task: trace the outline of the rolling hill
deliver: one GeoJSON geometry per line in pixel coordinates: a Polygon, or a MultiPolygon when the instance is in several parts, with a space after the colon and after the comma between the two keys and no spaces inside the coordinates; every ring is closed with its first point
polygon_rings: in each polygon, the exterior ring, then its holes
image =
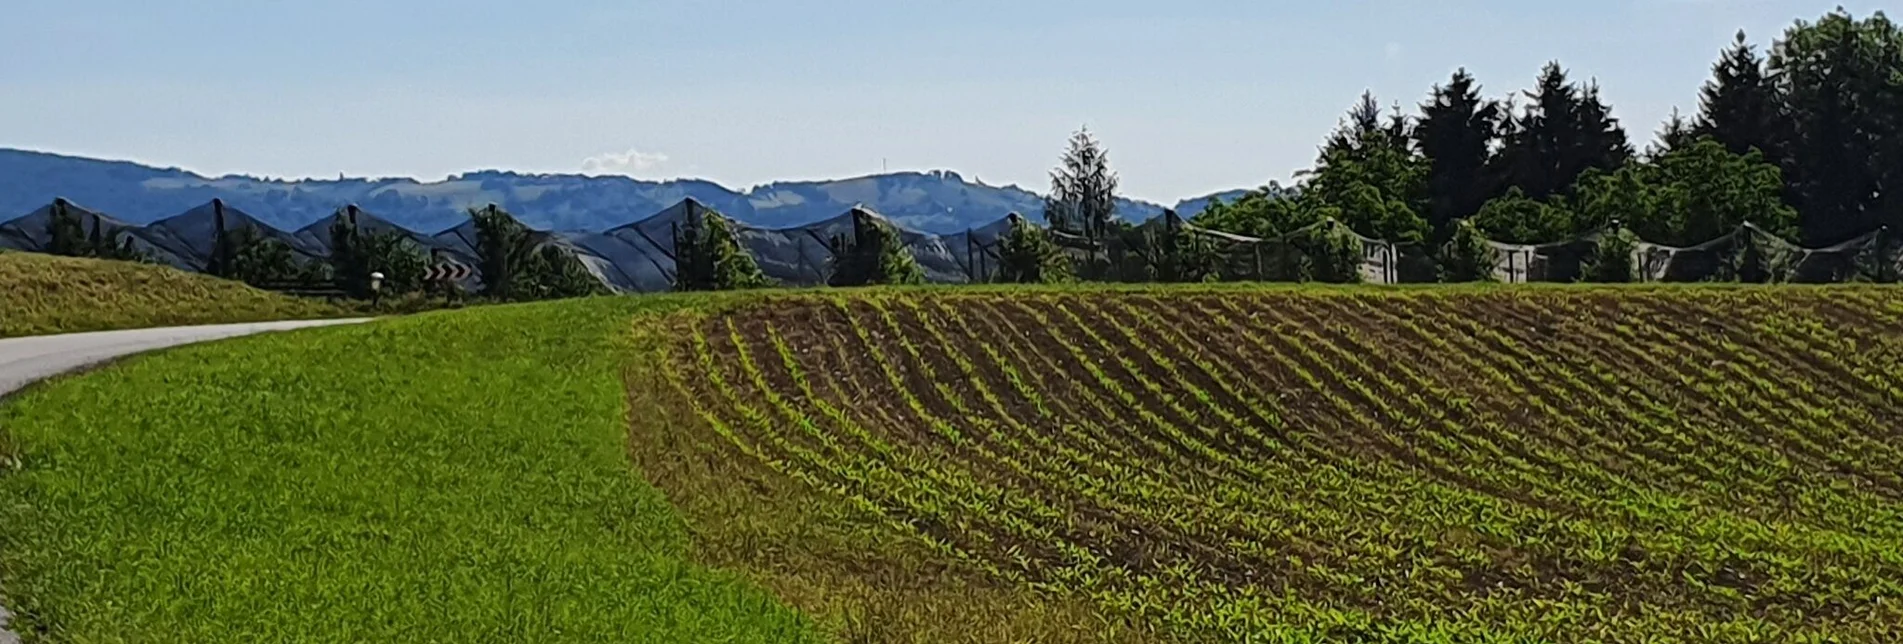
{"type": "MultiPolygon", "coordinates": [[[[534,229],[597,233],[638,221],[690,197],[754,227],[771,229],[802,226],[830,218],[858,205],[881,213],[903,226],[923,232],[950,234],[995,221],[1014,211],[1041,220],[1042,204],[1040,196],[1017,186],[989,186],[948,171],[904,172],[826,181],[775,182],[738,191],[704,180],[645,181],[624,177],[476,171],[428,183],[408,178],[271,180],[242,176],[206,177],[183,170],[30,151],[0,148],[0,219],[24,213],[60,197],[83,203],[133,224],[148,224],[218,199],[280,230],[295,231],[329,216],[345,204],[355,204],[409,230],[431,235],[466,220],[466,209],[495,203],[518,215],[534,229]]],[[[1163,205],[1122,199],[1120,216],[1137,222],[1160,215],[1163,205]]],[[[1207,196],[1179,203],[1179,212],[1187,216],[1200,209],[1207,196]]]]}

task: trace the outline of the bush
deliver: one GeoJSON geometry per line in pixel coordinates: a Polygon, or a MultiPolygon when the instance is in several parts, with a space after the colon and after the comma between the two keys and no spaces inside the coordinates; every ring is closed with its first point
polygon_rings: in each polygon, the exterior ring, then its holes
{"type": "Polygon", "coordinates": [[[1497,251],[1478,227],[1470,220],[1461,220],[1456,223],[1450,238],[1441,248],[1439,260],[1441,281],[1453,283],[1496,281],[1495,272],[1499,257],[1497,251]]]}

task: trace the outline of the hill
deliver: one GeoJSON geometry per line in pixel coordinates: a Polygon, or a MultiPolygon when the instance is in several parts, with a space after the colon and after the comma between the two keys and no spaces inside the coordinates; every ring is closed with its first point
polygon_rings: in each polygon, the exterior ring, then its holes
{"type": "MultiPolygon", "coordinates": [[[[218,199],[281,231],[295,231],[330,215],[347,203],[378,213],[397,226],[430,235],[466,220],[466,209],[495,203],[522,217],[530,227],[545,230],[599,232],[631,223],[692,197],[747,224],[763,228],[797,227],[830,218],[858,205],[883,213],[901,225],[924,232],[948,234],[993,222],[1014,211],[1040,220],[1043,207],[1040,196],[1017,186],[991,186],[948,171],[903,172],[825,181],[779,182],[738,190],[701,180],[646,181],[627,177],[475,171],[428,183],[409,178],[270,180],[244,176],[207,177],[183,170],[30,151],[0,148],[0,221],[63,197],[98,209],[134,224],[147,224],[218,199]]],[[[1163,205],[1123,199],[1120,215],[1136,222],[1160,215],[1163,205]]],[[[1180,204],[1199,210],[1206,197],[1180,204]]]]}
{"type": "Polygon", "coordinates": [[[165,267],[138,263],[59,257],[32,253],[0,252],[0,321],[0,337],[163,326],[333,317],[345,313],[332,305],[258,290],[243,284],[165,267]]]}

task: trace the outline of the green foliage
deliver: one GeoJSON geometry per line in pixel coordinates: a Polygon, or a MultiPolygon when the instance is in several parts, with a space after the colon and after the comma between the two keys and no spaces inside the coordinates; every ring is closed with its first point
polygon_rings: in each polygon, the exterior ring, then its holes
{"type": "Polygon", "coordinates": [[[1756,150],[1774,163],[1782,158],[1786,122],[1780,112],[1778,92],[1773,80],[1765,75],[1765,61],[1747,40],[1744,31],[1739,31],[1733,45],[1712,68],[1712,79],[1701,89],[1701,110],[1690,135],[1711,138],[1735,155],[1745,155],[1756,150]]]}
{"type": "Polygon", "coordinates": [[[295,258],[289,245],[280,240],[265,237],[255,228],[247,226],[227,233],[228,241],[232,249],[223,277],[239,280],[255,286],[259,285],[298,282],[311,274],[295,258]]]}
{"type": "Polygon", "coordinates": [[[1263,188],[1251,191],[1233,203],[1225,203],[1218,199],[1213,200],[1204,210],[1191,218],[1189,222],[1202,228],[1261,238],[1275,237],[1319,223],[1322,219],[1315,209],[1306,206],[1299,190],[1287,189],[1275,182],[1263,188]]]}
{"type": "Polygon", "coordinates": [[[1638,171],[1653,191],[1652,205],[1657,215],[1629,220],[1642,239],[1672,245],[1689,245],[1711,240],[1749,222],[1776,236],[1793,236],[1797,231],[1797,212],[1783,201],[1781,171],[1755,150],[1742,155],[1734,154],[1715,141],[1708,139],[1670,153],[1638,171]]]}
{"type": "Polygon", "coordinates": [[[1441,281],[1453,283],[1497,281],[1495,271],[1499,258],[1498,253],[1480,229],[1470,220],[1455,221],[1447,241],[1441,247],[1438,260],[1441,281]]]}
{"type": "Polygon", "coordinates": [[[887,284],[920,284],[924,282],[924,273],[903,242],[897,230],[870,213],[856,209],[852,213],[854,231],[849,235],[838,235],[831,241],[832,269],[829,285],[842,287],[887,284]]]}
{"type": "Polygon", "coordinates": [[[1095,240],[1108,236],[1117,221],[1115,200],[1119,177],[1109,168],[1108,152],[1085,128],[1073,135],[1058,167],[1052,171],[1050,192],[1045,201],[1045,218],[1053,229],[1095,240]]]}
{"type": "Polygon", "coordinates": [[[403,234],[394,230],[378,232],[365,231],[358,226],[354,206],[339,210],[330,227],[331,246],[330,275],[336,286],[348,296],[357,299],[400,295],[421,290],[428,266],[427,253],[403,234]],[[373,273],[383,273],[380,289],[373,293],[371,285],[373,273]]]}
{"type": "Polygon", "coordinates": [[[1472,225],[1488,238],[1501,242],[1521,244],[1554,242],[1573,234],[1573,216],[1567,209],[1530,198],[1515,187],[1509,189],[1506,194],[1487,202],[1471,220],[1472,225]]]}
{"type": "Polygon", "coordinates": [[[679,291],[706,291],[760,288],[768,286],[770,282],[749,253],[740,246],[727,219],[716,212],[699,212],[696,204],[689,202],[688,212],[674,241],[676,250],[676,270],[675,289],[679,291]]]}
{"type": "Polygon", "coordinates": [[[1353,231],[1339,222],[1329,220],[1293,237],[1290,243],[1301,252],[1304,261],[1299,269],[1301,279],[1338,284],[1360,283],[1364,280],[1361,270],[1364,261],[1362,244],[1353,231]]]}
{"type": "Polygon", "coordinates": [[[1596,84],[1579,85],[1568,78],[1567,73],[1556,61],[1544,67],[1535,89],[1525,94],[1530,102],[1522,113],[1509,121],[1502,148],[1495,160],[1496,170],[1508,186],[1518,188],[1528,199],[1541,200],[1562,193],[1589,169],[1615,170],[1632,156],[1631,146],[1622,127],[1602,101],[1596,84]]]}
{"type": "Polygon", "coordinates": [[[1183,230],[1178,219],[1172,211],[1166,215],[1166,225],[1146,231],[1144,254],[1153,270],[1154,281],[1169,283],[1187,283],[1217,281],[1222,277],[1222,257],[1213,242],[1207,237],[1183,230]]]}
{"type": "Polygon", "coordinates": [[[1059,283],[1071,280],[1071,262],[1051,240],[1047,232],[1014,213],[1010,216],[1011,230],[998,244],[999,263],[996,281],[1010,283],[1059,283]]]}
{"type": "Polygon", "coordinates": [[[1371,96],[1364,95],[1361,103],[1328,142],[1315,169],[1304,173],[1306,180],[1302,192],[1303,206],[1311,211],[1316,220],[1334,218],[1361,235],[1404,243],[1424,240],[1430,228],[1420,213],[1424,210],[1429,164],[1411,152],[1405,133],[1405,121],[1397,115],[1387,127],[1378,127],[1371,96]]]}
{"type": "Polygon", "coordinates": [[[1903,120],[1895,116],[1903,113],[1903,28],[1880,12],[1860,20],[1840,8],[1814,22],[1798,21],[1770,49],[1767,75],[1782,103],[1777,113],[1785,115],[1788,145],[1779,153],[1785,158],[1792,201],[1804,214],[1801,226],[1804,239],[1812,245],[1832,244],[1866,233],[1884,224],[1903,230],[1903,184],[1903,120]]]}
{"type": "Polygon", "coordinates": [[[1445,86],[1436,85],[1428,101],[1420,106],[1421,115],[1413,131],[1414,144],[1428,164],[1427,177],[1428,206],[1426,216],[1431,231],[1440,231],[1453,221],[1472,216],[1487,200],[1492,181],[1486,169],[1507,110],[1499,101],[1482,98],[1477,80],[1463,68],[1457,71],[1445,86]]]}
{"type": "Polygon", "coordinates": [[[548,236],[528,229],[509,213],[493,204],[480,208],[472,208],[469,212],[477,230],[478,269],[482,274],[484,296],[501,301],[519,301],[579,297],[604,293],[606,289],[571,252],[553,242],[548,236]]]}
{"type": "Polygon", "coordinates": [[[1601,283],[1625,283],[1637,281],[1637,257],[1638,237],[1628,229],[1621,227],[1605,231],[1598,238],[1589,257],[1585,260],[1582,275],[1582,281],[1601,283]]]}

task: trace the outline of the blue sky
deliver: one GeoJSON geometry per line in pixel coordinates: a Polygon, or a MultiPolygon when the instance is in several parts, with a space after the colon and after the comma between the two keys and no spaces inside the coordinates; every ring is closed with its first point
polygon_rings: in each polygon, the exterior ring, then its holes
{"type": "MultiPolygon", "coordinates": [[[[269,176],[412,176],[429,180],[476,168],[706,177],[738,188],[773,180],[842,177],[892,170],[948,168],[993,184],[1016,183],[1041,191],[1070,131],[1086,124],[1106,142],[1128,194],[1160,202],[1281,179],[1312,162],[1317,144],[1364,88],[1410,109],[1457,67],[1466,66],[1496,95],[1529,87],[1544,61],[1558,59],[1581,78],[1593,77],[1636,139],[1647,140],[1675,105],[1690,114],[1709,66],[1741,27],[1763,46],[1797,18],[1814,19],[1840,3],[1835,0],[1606,0],[1587,2],[1345,0],[1330,2],[1091,2],[835,0],[772,3],[711,0],[456,0],[0,0],[0,145],[131,160],[216,174],[235,172],[269,176]]],[[[1860,17],[1877,4],[1845,2],[1860,17]]]]}

